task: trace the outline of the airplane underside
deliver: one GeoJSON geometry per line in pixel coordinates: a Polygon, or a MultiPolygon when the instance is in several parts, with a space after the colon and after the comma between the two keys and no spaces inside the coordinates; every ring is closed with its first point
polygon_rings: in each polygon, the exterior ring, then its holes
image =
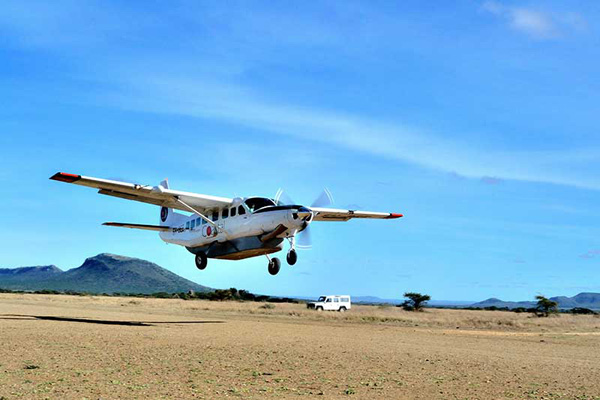
{"type": "Polygon", "coordinates": [[[283,238],[275,238],[262,242],[259,236],[252,236],[235,239],[222,243],[214,242],[207,246],[191,247],[186,247],[188,251],[194,254],[204,253],[209,258],[233,260],[239,260],[252,257],[265,255],[274,253],[283,250],[283,238]]]}

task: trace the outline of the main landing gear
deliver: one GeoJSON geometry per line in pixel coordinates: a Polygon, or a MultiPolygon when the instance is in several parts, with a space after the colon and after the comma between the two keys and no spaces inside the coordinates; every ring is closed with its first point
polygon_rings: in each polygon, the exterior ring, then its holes
{"type": "Polygon", "coordinates": [[[297,261],[297,254],[296,250],[292,248],[289,251],[287,254],[286,259],[287,263],[291,266],[295,264],[297,261]]]}
{"type": "Polygon", "coordinates": [[[203,252],[199,252],[195,257],[195,262],[196,266],[199,270],[203,270],[206,268],[207,264],[207,257],[205,253],[203,252]]]}

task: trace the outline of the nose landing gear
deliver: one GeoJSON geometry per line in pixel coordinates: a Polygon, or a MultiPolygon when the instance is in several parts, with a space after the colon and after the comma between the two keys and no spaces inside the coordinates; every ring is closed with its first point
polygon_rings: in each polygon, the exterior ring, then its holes
{"type": "Polygon", "coordinates": [[[268,266],[268,270],[271,275],[276,275],[280,270],[281,265],[281,261],[277,258],[276,257],[272,258],[272,259],[267,256],[269,260],[268,266]]]}

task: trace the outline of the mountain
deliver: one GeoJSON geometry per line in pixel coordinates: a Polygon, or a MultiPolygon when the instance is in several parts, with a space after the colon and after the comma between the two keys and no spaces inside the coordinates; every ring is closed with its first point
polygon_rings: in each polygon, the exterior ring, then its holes
{"type": "Polygon", "coordinates": [[[53,265],[45,266],[25,267],[10,269],[0,269],[0,286],[25,284],[28,282],[34,282],[37,280],[45,280],[61,274],[63,271],[53,265]]]}
{"type": "MultiPolygon", "coordinates": [[[[572,297],[563,296],[551,297],[550,300],[558,302],[558,307],[562,309],[568,309],[578,307],[600,310],[600,293],[580,293],[572,297]]],[[[505,301],[495,298],[491,298],[471,305],[474,307],[480,308],[489,307],[496,307],[501,308],[505,307],[511,309],[519,307],[530,308],[537,306],[535,301],[521,301],[517,302],[505,301]]]]}
{"type": "Polygon", "coordinates": [[[145,260],[104,253],[87,259],[81,266],[64,272],[54,266],[38,267],[27,267],[11,269],[0,269],[0,288],[16,290],[70,290],[79,292],[98,293],[142,293],[146,294],[160,292],[185,292],[192,290],[199,292],[211,291],[212,289],[195,283],[179,276],[155,264],[145,260]]]}

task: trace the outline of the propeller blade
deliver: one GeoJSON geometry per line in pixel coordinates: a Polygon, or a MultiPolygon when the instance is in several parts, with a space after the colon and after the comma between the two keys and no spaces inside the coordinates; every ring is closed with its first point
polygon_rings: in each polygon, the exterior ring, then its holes
{"type": "Polygon", "coordinates": [[[274,199],[276,204],[279,205],[292,205],[296,204],[292,198],[281,188],[279,188],[276,194],[274,199]]]}
{"type": "Polygon", "coordinates": [[[311,205],[311,207],[326,207],[332,204],[333,204],[334,200],[332,195],[330,191],[326,188],[324,188],[320,195],[315,199],[311,205]]]}
{"type": "Polygon", "coordinates": [[[310,225],[304,229],[304,230],[297,234],[295,243],[297,248],[302,250],[309,249],[312,247],[312,243],[310,229],[310,225]]]}

